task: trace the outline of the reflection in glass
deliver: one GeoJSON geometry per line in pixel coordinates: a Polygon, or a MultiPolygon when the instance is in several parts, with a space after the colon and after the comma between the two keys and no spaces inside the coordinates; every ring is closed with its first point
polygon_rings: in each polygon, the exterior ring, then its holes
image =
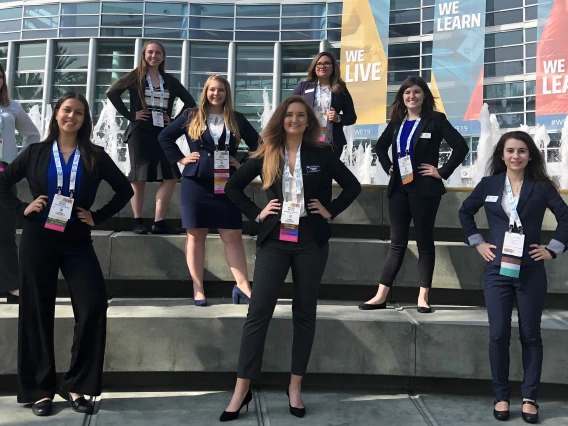
{"type": "Polygon", "coordinates": [[[144,34],[146,37],[157,38],[187,38],[187,30],[173,30],[153,28],[147,28],[144,30],[144,34]]]}
{"type": "Polygon", "coordinates": [[[517,9],[515,10],[509,10],[504,12],[488,13],[486,15],[486,26],[492,26],[508,24],[513,23],[523,22],[523,9],[517,9]]]}
{"type": "MultiPolygon", "coordinates": [[[[125,75],[126,75],[127,71],[116,71],[108,72],[106,71],[102,72],[98,71],[97,74],[97,85],[103,85],[105,86],[105,90],[117,79],[125,75]]],[[[127,67],[129,68],[133,68],[133,66],[131,67],[127,67]]]]}
{"type": "Polygon", "coordinates": [[[301,17],[299,18],[288,18],[290,19],[283,18],[281,28],[283,30],[294,30],[315,29],[313,30],[325,29],[326,22],[324,18],[319,18],[301,17]]]}
{"type": "Polygon", "coordinates": [[[233,31],[224,31],[202,30],[197,30],[191,29],[189,32],[189,39],[208,40],[216,40],[233,41],[233,31]]]}
{"type": "Polygon", "coordinates": [[[101,28],[100,32],[101,36],[116,37],[142,37],[142,28],[101,28]]]}
{"type": "Polygon", "coordinates": [[[413,57],[409,58],[396,58],[388,60],[388,71],[394,71],[415,70],[420,69],[420,57],[413,57]]]}
{"type": "Polygon", "coordinates": [[[342,2],[337,2],[335,3],[329,3],[328,6],[328,15],[341,15],[342,13],[342,9],[343,5],[342,2]]]}
{"type": "Polygon", "coordinates": [[[19,40],[20,38],[20,32],[18,31],[19,32],[0,33],[0,41],[4,41],[19,40]]]}
{"type": "Polygon", "coordinates": [[[228,58],[228,44],[197,44],[192,43],[190,46],[191,52],[191,57],[203,57],[228,58]]]}
{"type": "Polygon", "coordinates": [[[217,59],[209,58],[205,60],[202,58],[194,58],[192,57],[190,61],[190,70],[200,72],[205,72],[213,70],[227,70],[227,59],[217,59]]]}
{"type": "Polygon", "coordinates": [[[166,16],[150,15],[146,15],[144,23],[144,27],[153,27],[172,28],[172,29],[176,28],[183,29],[187,27],[187,19],[184,17],[174,17],[166,16]]]}
{"type": "MultiPolygon", "coordinates": [[[[307,40],[319,40],[325,38],[325,31],[283,31],[281,34],[281,41],[307,40]]],[[[328,39],[330,42],[331,40],[329,37],[328,39]]]]}
{"type": "Polygon", "coordinates": [[[226,30],[234,30],[234,19],[229,19],[206,17],[191,17],[189,23],[190,28],[203,29],[226,30]]]}
{"type": "Polygon", "coordinates": [[[524,98],[513,98],[509,99],[504,99],[488,100],[484,101],[488,104],[490,114],[491,113],[499,113],[520,112],[524,111],[524,98]]]}
{"type": "Polygon", "coordinates": [[[56,46],[56,55],[88,55],[89,43],[88,41],[75,41],[71,42],[61,41],[57,41],[56,46]]]}
{"type": "Polygon", "coordinates": [[[117,14],[143,14],[143,3],[133,2],[124,2],[103,2],[102,9],[102,13],[117,14]]]}
{"type": "Polygon", "coordinates": [[[280,19],[260,19],[248,18],[250,19],[242,18],[237,18],[235,26],[237,30],[251,30],[274,31],[278,31],[279,27],[280,19]]]}
{"type": "Polygon", "coordinates": [[[88,3],[62,3],[61,8],[61,14],[100,14],[100,2],[90,2],[88,3]]]}
{"type": "Polygon", "coordinates": [[[234,11],[234,6],[230,5],[204,4],[190,4],[190,14],[200,16],[225,17],[233,17],[235,12],[234,11]]]}
{"type": "Polygon", "coordinates": [[[511,31],[487,34],[485,36],[485,47],[496,47],[523,43],[523,30],[517,30],[511,31]]]}
{"type": "Polygon", "coordinates": [[[510,60],[523,58],[523,48],[522,44],[517,46],[504,47],[493,49],[485,49],[485,62],[493,62],[510,60]]]}
{"type": "Polygon", "coordinates": [[[64,85],[68,84],[79,85],[87,83],[87,72],[67,72],[55,71],[53,74],[53,83],[59,85],[64,85]]]}
{"type": "Polygon", "coordinates": [[[188,5],[183,3],[162,3],[146,2],[146,13],[149,14],[177,15],[187,15],[188,5]]]}
{"type": "Polygon", "coordinates": [[[97,68],[106,69],[123,69],[134,68],[134,60],[133,56],[122,56],[119,52],[114,56],[99,56],[97,59],[97,68]]]}
{"type": "Polygon", "coordinates": [[[22,22],[21,18],[16,20],[4,21],[0,23],[0,31],[5,32],[20,31],[22,26],[22,22]]]}
{"type": "Polygon", "coordinates": [[[99,15],[82,15],[84,16],[78,15],[80,16],[61,16],[61,20],[60,25],[62,27],[99,27],[99,15]]]}
{"type": "Polygon", "coordinates": [[[117,26],[138,27],[142,26],[143,17],[135,15],[101,15],[101,25],[108,26],[117,26]]]}
{"type": "Polygon", "coordinates": [[[2,9],[2,19],[12,19],[21,18],[22,16],[22,7],[16,7],[12,8],[2,9]]]}
{"type": "Polygon", "coordinates": [[[236,16],[259,17],[280,17],[280,6],[266,5],[236,5],[236,16]]]}
{"type": "Polygon", "coordinates": [[[401,57],[410,56],[416,56],[420,55],[420,43],[406,43],[402,44],[393,44],[388,46],[388,54],[389,58],[401,57]]]}
{"type": "Polygon", "coordinates": [[[122,41],[115,41],[109,42],[103,41],[98,43],[97,52],[98,54],[127,55],[134,55],[135,51],[135,44],[134,40],[122,41]]]}
{"type": "Polygon", "coordinates": [[[524,96],[524,91],[523,82],[513,82],[509,83],[505,83],[488,85],[484,86],[484,98],[504,98],[516,96],[524,96]]]}
{"type": "Polygon", "coordinates": [[[45,67],[45,56],[40,57],[20,57],[16,58],[16,70],[20,71],[25,70],[43,70],[45,67]]]}
{"type": "Polygon", "coordinates": [[[34,73],[26,73],[16,72],[14,80],[14,85],[20,86],[43,85],[44,76],[44,72],[34,73]]]}
{"type": "Polygon", "coordinates": [[[421,21],[421,9],[411,9],[413,10],[396,11],[390,12],[390,24],[397,24],[417,22],[421,21]]]}
{"type": "Polygon", "coordinates": [[[43,93],[43,86],[33,87],[22,87],[14,86],[14,98],[20,100],[42,99],[43,93]]]}
{"type": "Polygon", "coordinates": [[[485,64],[485,77],[491,77],[504,76],[524,74],[524,70],[523,61],[514,61],[510,62],[489,64],[485,64]]]}
{"type": "Polygon", "coordinates": [[[236,71],[239,73],[273,73],[273,60],[264,60],[242,59],[237,56],[236,67],[236,71]]]}
{"type": "Polygon", "coordinates": [[[58,56],[54,57],[54,69],[87,69],[88,67],[89,60],[88,56],[80,56],[66,55],[64,56],[58,56]]]}
{"type": "Polygon", "coordinates": [[[84,96],[86,96],[86,86],[54,86],[52,89],[52,99],[55,100],[59,99],[62,96],[68,92],[74,92],[82,94],[84,96]]]}
{"type": "Polygon", "coordinates": [[[24,16],[33,17],[59,15],[59,3],[54,5],[45,5],[29,6],[25,6],[24,11],[24,16]]]}
{"type": "Polygon", "coordinates": [[[391,25],[389,27],[389,37],[404,37],[411,36],[420,35],[420,23],[415,23],[417,24],[413,24],[391,25]]]}
{"type": "Polygon", "coordinates": [[[33,30],[38,29],[42,29],[57,28],[58,26],[59,17],[51,17],[47,18],[30,18],[24,19],[23,25],[23,29],[29,29],[33,30]]]}
{"type": "Polygon", "coordinates": [[[529,95],[534,95],[536,92],[536,82],[535,80],[525,81],[526,89],[526,94],[529,95]]]}
{"type": "Polygon", "coordinates": [[[325,12],[325,3],[318,4],[298,4],[292,5],[288,4],[286,5],[282,5],[282,16],[324,16],[325,12]]]}

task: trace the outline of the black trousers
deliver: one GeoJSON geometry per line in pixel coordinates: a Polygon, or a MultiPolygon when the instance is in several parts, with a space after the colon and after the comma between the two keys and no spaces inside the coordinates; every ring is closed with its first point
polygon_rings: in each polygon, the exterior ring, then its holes
{"type": "Polygon", "coordinates": [[[442,197],[423,198],[415,191],[400,187],[395,187],[388,202],[388,208],[390,223],[390,234],[391,244],[380,282],[386,286],[391,287],[402,265],[407,248],[409,237],[409,231],[411,220],[414,224],[419,255],[418,263],[420,287],[431,288],[435,262],[434,227],[436,215],[442,197]]]}
{"type": "MultiPolygon", "coordinates": [[[[18,256],[16,240],[17,211],[6,209],[0,206],[0,294],[18,289],[20,280],[18,262],[18,256]]],[[[13,192],[16,193],[16,188],[14,185],[13,192]]]]}
{"type": "Polygon", "coordinates": [[[21,288],[19,320],[18,373],[19,392],[18,403],[34,402],[43,398],[53,398],[56,391],[56,375],[54,353],[54,322],[56,291],[59,269],[68,283],[75,320],[71,365],[60,385],[62,391],[97,396],[101,394],[103,365],[105,348],[107,299],[104,278],[86,225],[76,222],[68,224],[64,233],[44,229],[44,221],[28,221],[24,226],[20,248],[21,288]]]}
{"type": "Polygon", "coordinates": [[[282,285],[290,268],[292,271],[294,291],[292,307],[293,315],[293,336],[291,373],[300,376],[305,375],[312,348],[315,330],[318,290],[327,261],[329,248],[327,243],[320,248],[313,239],[306,218],[301,218],[298,243],[279,241],[279,224],[258,250],[256,258],[252,297],[243,331],[238,368],[238,378],[253,379],[260,376],[266,336],[282,285]]]}
{"type": "Polygon", "coordinates": [[[519,331],[522,348],[522,361],[524,376],[522,387],[522,397],[533,400],[537,399],[541,375],[543,358],[543,346],[541,336],[541,320],[547,289],[547,277],[543,261],[534,266],[522,266],[519,279],[499,275],[500,265],[487,265],[484,274],[484,291],[490,328],[489,354],[494,392],[496,400],[509,400],[511,392],[509,381],[511,322],[513,303],[517,301],[519,331]]]}

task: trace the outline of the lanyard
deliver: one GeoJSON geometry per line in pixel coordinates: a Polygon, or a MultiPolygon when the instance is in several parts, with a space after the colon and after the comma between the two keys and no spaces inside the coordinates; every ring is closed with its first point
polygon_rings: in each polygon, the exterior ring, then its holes
{"type": "MultiPolygon", "coordinates": [[[[511,214],[509,218],[509,227],[510,233],[513,229],[515,224],[516,224],[520,234],[523,234],[523,227],[520,218],[518,214],[517,207],[518,199],[516,203],[513,196],[512,188],[508,176],[506,176],[506,189],[511,210],[511,214]]],[[[520,191],[519,196],[520,198],[520,191]]]]}
{"type": "MultiPolygon", "coordinates": [[[[301,147],[301,143],[297,151],[294,175],[296,182],[296,194],[299,195],[301,194],[303,182],[302,181],[301,158],[301,153],[300,155],[301,147]]],[[[285,185],[285,193],[289,194],[291,190],[290,185],[291,176],[290,169],[289,155],[287,150],[285,147],[285,169],[284,173],[285,185]]]]}
{"type": "MultiPolygon", "coordinates": [[[[415,122],[412,129],[407,141],[405,155],[407,156],[409,152],[410,145],[412,142],[413,137],[416,130],[421,120],[419,117],[415,122]]],[[[406,123],[407,119],[406,116],[400,127],[397,137],[397,153],[399,158],[401,158],[401,134],[405,123],[406,123]]]]}
{"type": "MultiPolygon", "coordinates": [[[[63,170],[57,142],[58,141],[54,141],[52,148],[54,158],[57,172],[57,183],[58,195],[60,195],[63,187],[63,170]]],[[[77,173],[80,157],[80,153],[78,149],[75,149],[74,154],[74,158],[70,178],[69,188],[70,198],[73,198],[73,194],[75,190],[76,181],[77,173]]]]}
{"type": "MultiPolygon", "coordinates": [[[[213,119],[211,116],[209,119],[209,128],[212,134],[214,141],[216,149],[218,150],[219,136],[217,133],[214,122],[213,124],[213,119]]],[[[231,134],[230,131],[226,125],[225,127],[226,136],[225,141],[225,151],[228,151],[229,147],[229,142],[231,134]]]]}
{"type": "MultiPolygon", "coordinates": [[[[163,80],[161,74],[158,73],[159,84],[160,90],[160,109],[164,109],[164,96],[165,92],[163,84],[163,80]]],[[[150,75],[151,74],[147,73],[146,78],[148,83],[153,110],[155,109],[155,105],[154,90],[150,75]]]]}

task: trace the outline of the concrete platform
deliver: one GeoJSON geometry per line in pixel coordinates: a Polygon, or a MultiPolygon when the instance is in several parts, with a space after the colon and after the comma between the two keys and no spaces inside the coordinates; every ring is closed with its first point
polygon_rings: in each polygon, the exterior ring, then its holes
{"type": "MultiPolygon", "coordinates": [[[[496,425],[500,424],[492,415],[492,401],[490,395],[450,394],[438,393],[410,394],[399,392],[312,390],[308,389],[303,391],[303,400],[306,407],[306,416],[299,420],[289,414],[287,397],[282,389],[264,388],[255,388],[253,392],[254,398],[249,407],[249,412],[242,411],[236,424],[246,426],[294,426],[305,423],[315,426],[350,426],[384,424],[395,426],[478,426],[483,424],[496,425]]],[[[231,393],[214,391],[148,392],[142,391],[135,393],[104,393],[97,399],[95,413],[91,416],[80,415],[72,411],[64,401],[54,403],[55,415],[45,418],[34,417],[29,408],[25,408],[15,403],[15,396],[0,397],[0,426],[23,426],[39,424],[65,426],[185,426],[189,424],[196,426],[210,426],[218,423],[218,418],[230,399],[231,393]]],[[[541,424],[549,426],[564,426],[568,424],[568,399],[543,397],[539,400],[541,424]]],[[[511,418],[507,424],[513,426],[525,425],[520,416],[520,397],[511,401],[511,418]]]]}
{"type": "MultiPolygon", "coordinates": [[[[470,379],[490,379],[488,356],[488,324],[484,309],[471,307],[435,306],[435,312],[429,315],[418,314],[414,307],[393,307],[380,311],[359,311],[354,304],[321,300],[319,304],[316,336],[308,371],[312,373],[382,375],[405,378],[414,377],[470,379]]],[[[212,306],[203,309],[193,306],[191,300],[143,299],[115,299],[110,302],[108,313],[107,349],[104,372],[236,372],[242,328],[247,309],[247,305],[233,305],[225,299],[211,300],[212,306]]],[[[546,311],[543,316],[542,327],[545,355],[542,383],[568,384],[568,324],[566,311],[546,311]]],[[[268,334],[263,364],[263,372],[284,373],[290,370],[292,332],[291,305],[289,300],[279,300],[268,334]]],[[[0,303],[0,375],[16,373],[17,307],[0,303]]],[[[56,363],[59,372],[68,369],[73,329],[73,319],[69,301],[59,299],[56,311],[56,363]]],[[[522,381],[521,353],[517,325],[515,320],[511,347],[511,380],[522,381]]]]}

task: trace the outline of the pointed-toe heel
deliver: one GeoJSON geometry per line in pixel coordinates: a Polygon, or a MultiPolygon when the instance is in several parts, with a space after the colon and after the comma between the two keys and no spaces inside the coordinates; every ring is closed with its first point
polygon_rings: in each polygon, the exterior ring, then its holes
{"type": "Polygon", "coordinates": [[[245,303],[250,304],[250,298],[239,288],[235,285],[232,290],[232,296],[233,304],[240,304],[240,299],[244,299],[245,303]]]}
{"type": "Polygon", "coordinates": [[[288,395],[289,403],[289,408],[290,414],[294,416],[299,418],[303,418],[305,415],[306,410],[305,407],[303,408],[292,407],[290,403],[290,401],[289,392],[287,388],[286,393],[287,397],[288,395]]]}
{"type": "MultiPolygon", "coordinates": [[[[506,421],[508,420],[510,416],[510,412],[509,410],[503,411],[498,411],[494,408],[493,414],[495,418],[496,419],[500,421],[506,421]]],[[[495,405],[500,402],[507,402],[509,405],[509,400],[498,400],[494,401],[494,405],[495,405]]]]}
{"type": "MultiPolygon", "coordinates": [[[[522,413],[522,418],[526,423],[533,424],[537,424],[539,420],[539,416],[538,411],[537,412],[536,414],[531,414],[523,412],[522,413]]],[[[523,405],[527,404],[532,405],[537,408],[537,410],[539,409],[539,405],[536,402],[532,401],[523,401],[522,405],[523,405]]]]}
{"type": "Polygon", "coordinates": [[[45,401],[36,402],[32,407],[32,411],[34,415],[39,416],[50,416],[52,413],[52,400],[43,400],[45,401]]]}
{"type": "Polygon", "coordinates": [[[248,407],[253,398],[252,391],[249,389],[238,411],[234,412],[232,412],[224,411],[221,415],[219,419],[220,422],[224,422],[231,421],[238,419],[239,415],[240,412],[243,407],[246,406],[246,410],[248,413],[248,407]]]}

